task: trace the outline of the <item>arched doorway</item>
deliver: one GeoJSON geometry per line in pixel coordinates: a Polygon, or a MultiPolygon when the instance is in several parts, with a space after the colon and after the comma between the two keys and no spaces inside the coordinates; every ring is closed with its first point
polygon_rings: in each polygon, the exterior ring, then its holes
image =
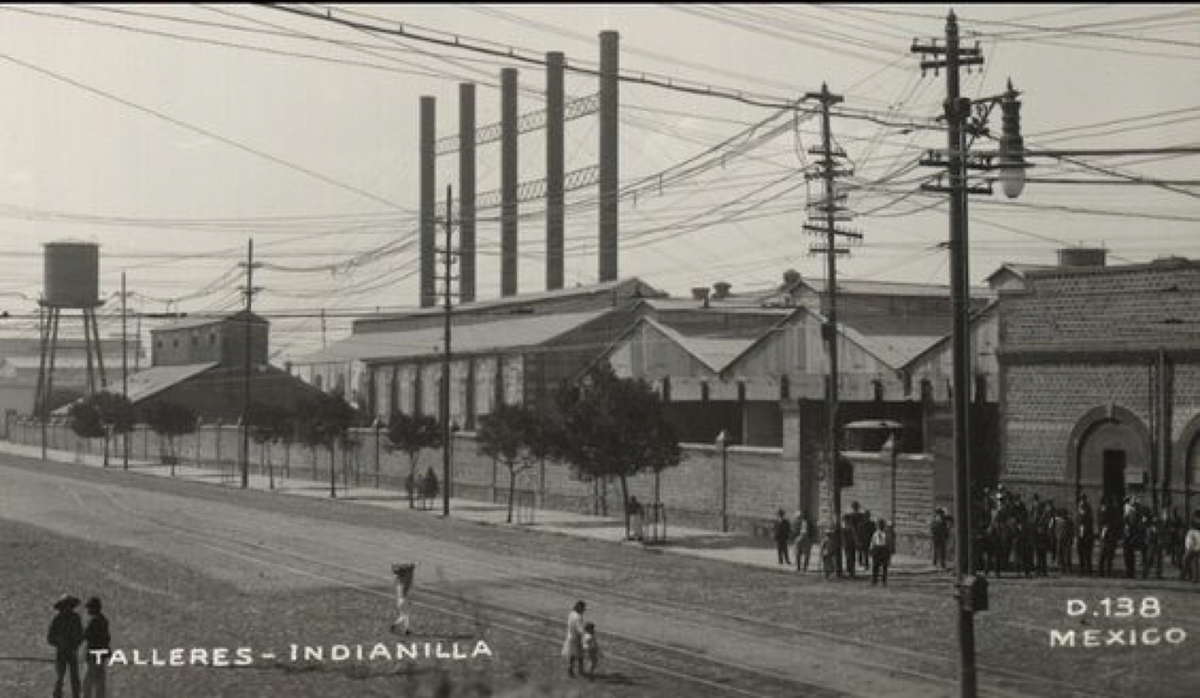
{"type": "Polygon", "coordinates": [[[1182,431],[1173,453],[1173,476],[1182,478],[1182,482],[1172,481],[1172,489],[1183,494],[1183,509],[1188,517],[1197,504],[1200,487],[1200,415],[1196,415],[1182,431]]]}
{"type": "Polygon", "coordinates": [[[1151,484],[1144,474],[1149,472],[1152,454],[1150,433],[1143,421],[1129,410],[1115,405],[1109,405],[1089,410],[1077,423],[1070,438],[1064,482],[1074,483],[1076,497],[1086,493],[1094,502],[1104,498],[1124,498],[1128,493],[1140,494],[1142,488],[1151,484]]]}

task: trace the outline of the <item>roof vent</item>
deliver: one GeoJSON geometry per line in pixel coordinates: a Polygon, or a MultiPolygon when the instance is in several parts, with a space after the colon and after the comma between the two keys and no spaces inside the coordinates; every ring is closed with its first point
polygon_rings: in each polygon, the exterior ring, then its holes
{"type": "Polygon", "coordinates": [[[1107,250],[1103,248],[1074,247],[1060,249],[1058,253],[1059,267],[1106,267],[1107,250]]]}
{"type": "Polygon", "coordinates": [[[697,301],[703,301],[703,307],[709,307],[709,296],[710,290],[706,287],[694,287],[692,290],[693,299],[697,301]]]}
{"type": "Polygon", "coordinates": [[[729,297],[731,289],[731,284],[724,282],[717,282],[713,284],[714,293],[713,298],[717,300],[723,300],[729,297]]]}

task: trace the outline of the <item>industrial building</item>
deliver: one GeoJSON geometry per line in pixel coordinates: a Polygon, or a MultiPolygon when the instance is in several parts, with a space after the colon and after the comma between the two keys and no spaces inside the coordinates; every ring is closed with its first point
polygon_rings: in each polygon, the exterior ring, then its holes
{"type": "Polygon", "coordinates": [[[153,409],[154,405],[169,402],[187,406],[206,422],[236,423],[244,412],[246,375],[248,370],[253,401],[288,407],[293,407],[313,398],[318,390],[268,362],[269,322],[262,317],[242,311],[225,317],[187,319],[151,330],[151,367],[128,378],[128,397],[138,409],[153,409]]]}
{"type": "Polygon", "coordinates": [[[1178,506],[1183,511],[1197,507],[1200,471],[1200,261],[1169,257],[1146,264],[1107,266],[1103,250],[1067,251],[1061,255],[1059,267],[1027,270],[1023,284],[999,291],[999,387],[1002,482],[1068,503],[1081,493],[1093,500],[1137,494],[1146,504],[1178,506]]]}

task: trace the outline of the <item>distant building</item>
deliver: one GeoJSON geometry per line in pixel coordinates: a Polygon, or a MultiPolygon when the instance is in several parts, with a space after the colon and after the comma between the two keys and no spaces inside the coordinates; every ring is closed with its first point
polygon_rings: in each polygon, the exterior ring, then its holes
{"type": "MultiPolygon", "coordinates": [[[[30,414],[33,410],[41,357],[39,337],[0,337],[0,413],[30,414]]],[[[59,338],[55,359],[54,391],[62,395],[81,395],[86,389],[86,363],[85,344],[82,338],[59,338]]],[[[120,385],[121,373],[121,338],[104,338],[100,342],[109,388],[120,385]]],[[[127,355],[131,371],[139,359],[141,349],[136,337],[129,337],[127,355]]]]}
{"type": "Polygon", "coordinates": [[[222,318],[188,319],[151,330],[152,366],[129,377],[128,396],[139,409],[153,409],[153,405],[168,402],[186,405],[207,421],[237,422],[244,410],[244,389],[247,372],[247,335],[249,339],[251,401],[293,408],[313,398],[316,392],[312,387],[283,370],[268,364],[269,323],[266,319],[243,311],[222,318]]]}
{"type": "MultiPolygon", "coordinates": [[[[634,308],[641,299],[665,295],[639,280],[629,279],[594,285],[508,297],[455,306],[453,313],[450,407],[451,419],[466,431],[473,431],[480,415],[487,414],[498,404],[540,404],[562,383],[570,380],[634,320],[634,308]]],[[[432,308],[355,321],[351,336],[292,363],[292,371],[319,389],[344,397],[385,422],[394,411],[440,416],[440,387],[444,317],[441,309],[432,308]]]]}

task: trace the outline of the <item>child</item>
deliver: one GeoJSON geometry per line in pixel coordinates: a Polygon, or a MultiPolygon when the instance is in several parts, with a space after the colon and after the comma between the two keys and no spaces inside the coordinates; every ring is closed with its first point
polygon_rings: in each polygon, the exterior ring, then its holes
{"type": "Polygon", "coordinates": [[[835,543],[836,530],[831,529],[826,532],[823,540],[821,544],[821,555],[824,575],[826,579],[831,578],[836,571],[837,559],[837,551],[835,543]]]}
{"type": "Polygon", "coordinates": [[[595,670],[602,655],[595,634],[595,624],[590,622],[585,625],[583,639],[583,647],[584,657],[587,663],[586,674],[589,679],[594,678],[595,670]]]}

